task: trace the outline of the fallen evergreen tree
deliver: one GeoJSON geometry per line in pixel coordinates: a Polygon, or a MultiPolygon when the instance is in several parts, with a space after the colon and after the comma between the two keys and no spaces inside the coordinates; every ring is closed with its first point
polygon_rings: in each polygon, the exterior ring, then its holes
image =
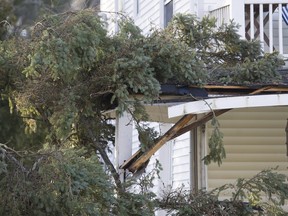
{"type": "MultiPolygon", "coordinates": [[[[276,53],[263,55],[259,43],[241,40],[237,34],[235,24],[225,25],[218,29],[215,28],[215,20],[207,18],[199,21],[193,16],[177,15],[166,30],[155,30],[148,36],[143,36],[138,28],[129,20],[119,20],[119,33],[109,36],[96,10],[85,10],[77,12],[69,12],[45,17],[34,25],[29,38],[11,37],[0,42],[0,85],[2,100],[7,103],[20,128],[25,128],[26,133],[14,133],[8,117],[1,125],[9,131],[11,138],[2,141],[0,152],[0,162],[1,202],[0,213],[7,215],[153,215],[156,209],[165,209],[179,215],[228,215],[232,212],[245,212],[252,214],[247,205],[242,205],[242,198],[248,197],[243,191],[247,189],[258,198],[258,190],[279,196],[280,202],[272,200],[276,210],[281,212],[280,206],[287,197],[286,177],[269,171],[264,172],[256,181],[262,182],[269,177],[270,182],[265,181],[265,187],[259,183],[255,184],[256,191],[248,189],[251,185],[241,180],[245,187],[238,189],[241,193],[228,202],[218,202],[218,196],[207,191],[195,194],[185,193],[174,196],[174,192],[169,193],[162,199],[157,198],[155,194],[150,191],[154,175],[147,175],[140,183],[133,180],[122,183],[109,155],[110,145],[114,143],[114,125],[103,112],[115,108],[118,114],[129,112],[136,123],[148,120],[142,103],[151,103],[159,96],[161,84],[174,83],[200,86],[217,79],[221,84],[230,83],[244,84],[249,82],[258,83],[278,82],[280,76],[276,70],[283,62],[276,53]],[[128,187],[139,185],[143,189],[138,193],[133,193],[128,187]]],[[[148,140],[156,135],[153,130],[144,130],[148,140]]],[[[265,213],[270,211],[267,204],[257,203],[265,213]]],[[[222,157],[217,154],[214,160],[221,162],[222,157]]]]}

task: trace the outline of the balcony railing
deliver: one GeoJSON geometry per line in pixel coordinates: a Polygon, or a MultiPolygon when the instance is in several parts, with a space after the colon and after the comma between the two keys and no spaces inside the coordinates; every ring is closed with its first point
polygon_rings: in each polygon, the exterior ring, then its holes
{"type": "Polygon", "coordinates": [[[221,25],[222,23],[226,23],[233,19],[236,23],[240,24],[239,34],[244,38],[248,40],[258,40],[261,42],[263,50],[266,52],[270,52],[277,51],[283,56],[288,57],[288,25],[283,21],[282,16],[282,8],[287,6],[288,2],[283,0],[236,0],[228,0],[224,1],[221,1],[215,9],[210,11],[210,16],[217,18],[217,25],[221,25]]]}

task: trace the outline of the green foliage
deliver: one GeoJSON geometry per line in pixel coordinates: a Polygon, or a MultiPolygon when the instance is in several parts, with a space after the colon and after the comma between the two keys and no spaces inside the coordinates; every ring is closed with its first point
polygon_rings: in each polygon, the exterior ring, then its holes
{"type": "Polygon", "coordinates": [[[161,200],[159,200],[159,206],[164,209],[166,209],[169,215],[179,216],[192,215],[201,215],[205,216],[212,215],[216,215],[214,216],[221,215],[225,216],[232,215],[237,215],[237,206],[230,205],[227,203],[220,203],[217,196],[204,190],[201,190],[197,192],[192,192],[188,190],[185,190],[183,186],[175,190],[169,189],[165,191],[163,196],[161,200]]]}
{"type": "Polygon", "coordinates": [[[23,120],[14,110],[11,114],[7,100],[0,100],[0,143],[5,143],[9,146],[16,150],[24,151],[28,149],[32,150],[36,150],[41,148],[44,141],[45,136],[47,132],[42,123],[36,120],[28,118],[23,120]],[[35,127],[33,131],[30,128],[35,127]]]}
{"type": "Polygon", "coordinates": [[[166,31],[168,32],[172,32],[175,37],[178,37],[196,51],[197,55],[194,57],[195,61],[201,62],[203,67],[206,78],[204,82],[209,83],[239,84],[264,83],[280,82],[280,76],[276,69],[285,63],[281,58],[280,60],[277,53],[267,54],[263,54],[259,41],[249,41],[240,39],[240,37],[237,33],[237,26],[235,23],[225,24],[215,31],[216,27],[216,19],[205,17],[199,21],[192,15],[185,16],[180,14],[181,15],[176,16],[166,31]]]}
{"type": "MultiPolygon", "coordinates": [[[[165,83],[202,85],[218,80],[222,83],[248,83],[267,82],[274,79],[277,74],[276,68],[283,62],[274,54],[262,55],[259,43],[242,41],[236,33],[236,25],[232,23],[215,29],[215,20],[208,18],[199,21],[194,16],[178,15],[165,30],[155,30],[148,36],[141,35],[141,31],[129,20],[124,20],[119,25],[119,32],[112,36],[108,35],[104,24],[98,16],[96,10],[84,10],[77,12],[67,12],[46,17],[35,24],[29,38],[11,38],[0,43],[0,84],[1,96],[6,104],[0,114],[5,116],[5,124],[0,124],[2,130],[7,132],[4,142],[11,137],[18,137],[11,140],[11,147],[21,150],[20,154],[6,147],[1,148],[0,173],[0,195],[5,198],[0,200],[0,215],[23,215],[152,215],[157,206],[155,195],[150,189],[153,185],[153,177],[149,177],[136,184],[131,181],[131,185],[137,185],[141,188],[140,192],[130,191],[127,186],[121,183],[116,169],[109,158],[109,145],[114,143],[114,123],[105,115],[106,111],[116,108],[120,115],[124,110],[131,114],[138,127],[142,150],[145,151],[153,145],[157,136],[154,130],[146,127],[140,127],[140,122],[149,119],[142,104],[151,103],[160,95],[160,86],[165,83]],[[26,132],[33,132],[33,136],[26,133],[22,140],[23,121],[27,126],[26,132]],[[31,156],[29,146],[40,150],[31,156]],[[7,100],[14,115],[8,116],[7,100]],[[17,126],[8,125],[8,122],[15,122],[17,126]],[[99,157],[105,168],[99,161],[99,157]]],[[[223,205],[215,204],[216,198],[201,193],[189,199],[183,198],[177,207],[182,215],[191,214],[192,199],[201,202],[209,214],[214,211],[221,212],[223,205]]],[[[211,150],[209,161],[220,161],[225,155],[218,123],[214,118],[212,122],[214,129],[209,145],[211,150]]],[[[233,207],[226,203],[227,208],[233,207]]]]}
{"type": "Polygon", "coordinates": [[[0,202],[0,211],[1,215],[90,215],[105,215],[109,212],[116,201],[114,196],[113,187],[108,177],[105,173],[99,161],[98,157],[94,154],[89,153],[89,157],[87,157],[87,152],[82,149],[66,149],[66,150],[50,152],[43,152],[35,158],[35,163],[28,169],[19,169],[19,166],[15,163],[16,159],[12,160],[6,156],[5,161],[10,166],[10,170],[1,174],[1,185],[5,185],[5,187],[1,187],[0,192],[2,198],[0,202]]]}
{"type": "Polygon", "coordinates": [[[241,215],[245,216],[260,215],[287,215],[287,213],[281,206],[287,198],[288,191],[287,176],[277,173],[275,168],[262,171],[250,179],[238,179],[236,183],[234,184],[225,185],[210,192],[203,190],[193,192],[186,190],[182,187],[175,190],[166,190],[163,196],[159,201],[160,207],[167,209],[170,215],[225,215],[241,215]],[[231,200],[227,200],[219,201],[219,195],[222,193],[227,195],[231,189],[233,190],[231,200]]]}
{"type": "Polygon", "coordinates": [[[204,157],[203,159],[205,164],[207,165],[211,163],[212,162],[217,162],[218,164],[218,166],[220,166],[222,162],[222,159],[226,157],[226,153],[224,148],[223,139],[223,134],[220,130],[220,125],[216,117],[214,116],[211,121],[212,130],[212,134],[211,134],[208,142],[208,146],[210,150],[209,154],[204,157]]]}
{"type": "Polygon", "coordinates": [[[138,139],[140,143],[140,147],[143,152],[147,151],[149,149],[155,144],[155,140],[157,139],[158,135],[158,133],[152,128],[144,124],[145,125],[139,125],[139,123],[136,127],[136,128],[138,132],[138,139]]]}
{"type": "Polygon", "coordinates": [[[154,184],[154,180],[160,179],[159,173],[162,169],[160,164],[157,160],[155,165],[151,171],[142,175],[137,179],[133,177],[128,177],[124,185],[127,192],[121,195],[118,200],[117,212],[116,215],[131,215],[135,216],[137,215],[150,216],[155,214],[155,209],[158,207],[156,194],[153,191],[154,184]]]}
{"type": "Polygon", "coordinates": [[[5,0],[0,0],[0,41],[4,39],[7,35],[10,25],[15,21],[15,17],[13,13],[12,14],[13,9],[13,5],[12,5],[11,1],[5,0]]]}
{"type": "Polygon", "coordinates": [[[239,200],[243,200],[248,199],[249,203],[254,206],[258,206],[264,210],[269,215],[284,215],[285,213],[283,209],[279,208],[279,206],[284,205],[288,197],[288,193],[287,176],[283,174],[277,173],[277,167],[276,169],[264,170],[259,173],[250,179],[241,179],[243,178],[238,179],[236,185],[232,186],[235,192],[233,192],[232,197],[233,201],[239,200]],[[262,196],[264,192],[265,196],[262,196]]]}

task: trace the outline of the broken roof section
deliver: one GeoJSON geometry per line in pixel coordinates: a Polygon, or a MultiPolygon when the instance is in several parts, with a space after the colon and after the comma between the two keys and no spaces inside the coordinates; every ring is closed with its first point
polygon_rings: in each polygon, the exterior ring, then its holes
{"type": "MultiPolygon", "coordinates": [[[[159,99],[155,101],[155,103],[172,104],[172,106],[166,105],[168,119],[177,117],[179,119],[171,129],[167,131],[164,135],[157,139],[154,145],[144,152],[140,149],[120,166],[121,169],[127,169],[133,173],[142,168],[154,153],[163,146],[166,142],[179,136],[207,122],[212,119],[214,115],[217,116],[235,108],[254,107],[277,106],[288,105],[288,70],[281,70],[282,78],[283,78],[281,83],[276,83],[245,85],[220,85],[216,83],[200,87],[192,86],[170,85],[163,85],[161,95],[159,99]],[[198,113],[205,113],[199,118],[195,118],[198,113]]],[[[151,114],[156,112],[152,109],[151,109],[151,114]]]]}

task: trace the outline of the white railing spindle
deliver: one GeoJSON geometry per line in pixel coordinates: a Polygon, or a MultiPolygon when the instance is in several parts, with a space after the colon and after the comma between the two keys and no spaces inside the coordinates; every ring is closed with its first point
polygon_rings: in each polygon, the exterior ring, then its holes
{"type": "Polygon", "coordinates": [[[269,52],[272,53],[273,51],[273,45],[274,47],[273,42],[273,4],[269,4],[269,45],[268,43],[269,47],[269,52]]]}
{"type": "Polygon", "coordinates": [[[283,33],[282,18],[282,4],[279,4],[278,8],[279,18],[278,20],[279,24],[278,22],[279,26],[279,53],[282,54],[283,54],[283,33]]]}
{"type": "Polygon", "coordinates": [[[264,49],[264,32],[263,17],[263,4],[260,4],[259,11],[259,17],[260,33],[260,40],[263,51],[264,49]]]}
{"type": "Polygon", "coordinates": [[[282,55],[288,56],[288,52],[286,48],[288,46],[288,42],[284,37],[284,33],[287,37],[288,27],[283,24],[282,13],[282,7],[288,5],[288,0],[225,0],[224,2],[220,1],[217,8],[211,11],[210,10],[210,15],[217,18],[217,27],[224,23],[228,23],[232,19],[240,24],[241,28],[239,29],[239,33],[243,39],[246,37],[246,39],[252,40],[256,39],[260,41],[263,51],[271,53],[276,50],[282,55]]]}
{"type": "Polygon", "coordinates": [[[254,38],[255,31],[254,30],[254,4],[250,4],[250,37],[252,41],[254,38]]]}

